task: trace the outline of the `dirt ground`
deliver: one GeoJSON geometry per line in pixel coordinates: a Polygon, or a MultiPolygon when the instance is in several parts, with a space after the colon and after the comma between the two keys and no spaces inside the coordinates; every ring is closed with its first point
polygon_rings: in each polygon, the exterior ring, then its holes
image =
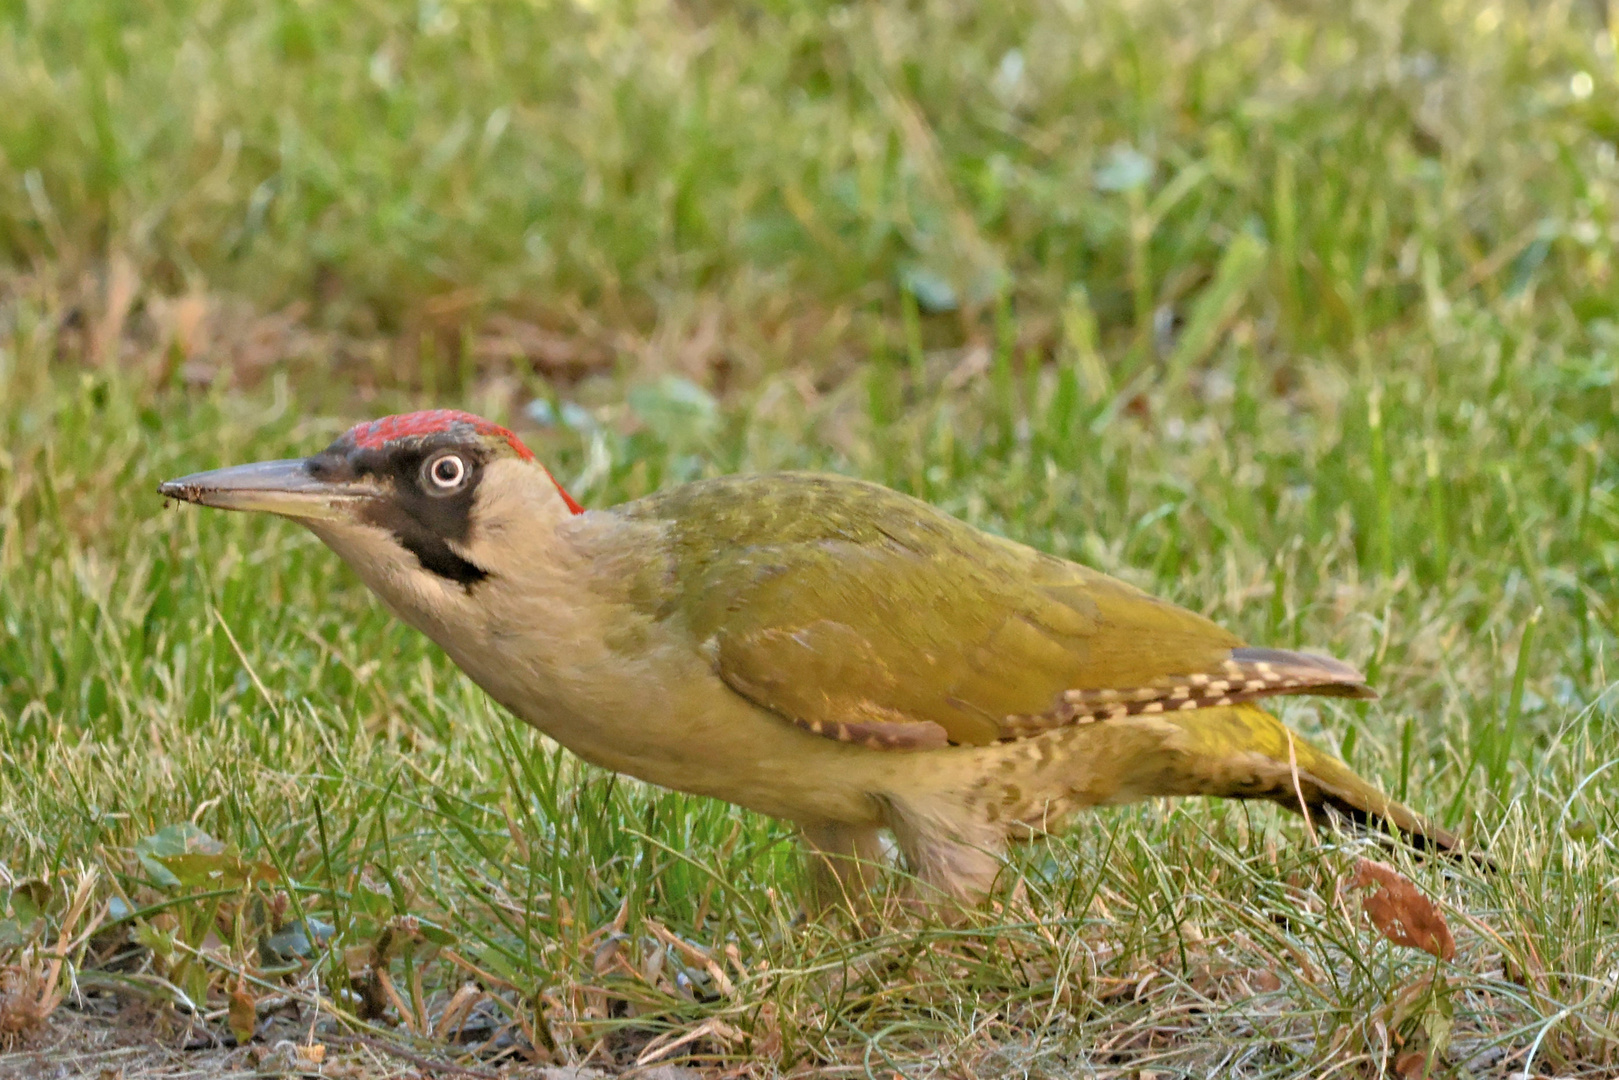
{"type": "MultiPolygon", "coordinates": [[[[84,1077],[100,1080],[237,1080],[266,1077],[320,1077],[335,1080],[411,1080],[431,1078],[482,1078],[486,1080],[607,1080],[609,1073],[589,1068],[541,1066],[509,1061],[490,1065],[463,1065],[428,1058],[376,1040],[319,1043],[316,1052],[289,1040],[238,1047],[224,1045],[214,1033],[174,1015],[138,1005],[115,1010],[59,1008],[45,1027],[30,1034],[22,1045],[0,1055],[0,1080],[63,1080],[84,1077]]],[[[703,1080],[703,1072],[671,1065],[656,1065],[624,1075],[640,1080],[703,1080]]]]}

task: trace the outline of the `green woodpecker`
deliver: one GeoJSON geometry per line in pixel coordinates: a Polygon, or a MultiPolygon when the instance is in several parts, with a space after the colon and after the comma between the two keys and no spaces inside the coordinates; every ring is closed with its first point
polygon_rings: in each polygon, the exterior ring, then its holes
{"type": "Polygon", "coordinates": [[[831,475],[776,473],[705,479],[604,510],[583,510],[510,431],[468,413],[431,410],[359,424],[315,456],[203,472],[161,484],[161,494],[206,506],[272,512],[301,522],[344,559],[393,612],[434,641],[498,703],[589,762],[666,787],[717,798],[797,824],[810,853],[820,900],[865,888],[886,829],[928,893],[971,902],[992,887],[1007,840],[1044,830],[1079,808],[1165,796],[1222,795],[1388,823],[1425,844],[1448,849],[1456,840],[1390,799],[1254,703],[1281,694],[1375,697],[1357,670],[1324,656],[1251,647],[1208,620],[1096,571],[982,532],[920,501],[874,484],[831,475]]]}

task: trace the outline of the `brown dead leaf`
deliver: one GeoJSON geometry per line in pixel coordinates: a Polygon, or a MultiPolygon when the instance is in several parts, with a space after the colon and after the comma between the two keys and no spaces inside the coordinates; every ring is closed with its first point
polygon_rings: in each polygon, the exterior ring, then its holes
{"type": "Polygon", "coordinates": [[[1371,888],[1362,900],[1362,907],[1376,928],[1393,943],[1420,949],[1443,960],[1454,958],[1455,945],[1445,920],[1436,906],[1418,891],[1413,883],[1386,863],[1361,858],[1357,863],[1356,872],[1349,885],[1350,889],[1371,888]]]}
{"type": "Polygon", "coordinates": [[[1429,1074],[1427,1066],[1428,1056],[1426,1052],[1421,1050],[1409,1050],[1397,1055],[1393,1065],[1393,1072],[1402,1080],[1424,1080],[1429,1074]]]}
{"type": "Polygon", "coordinates": [[[246,1046],[253,1039],[257,1026],[257,1014],[255,997],[247,987],[244,980],[239,980],[235,988],[230,992],[228,1010],[228,1024],[239,1046],[246,1046]]]}

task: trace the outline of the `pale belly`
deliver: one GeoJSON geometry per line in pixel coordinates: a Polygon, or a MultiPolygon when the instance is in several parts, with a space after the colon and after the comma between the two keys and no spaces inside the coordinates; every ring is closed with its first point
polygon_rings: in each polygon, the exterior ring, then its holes
{"type": "Polygon", "coordinates": [[[626,682],[559,688],[550,695],[527,694],[473,677],[510,711],[588,762],[667,788],[721,799],[761,813],[799,823],[887,824],[891,806],[938,807],[948,817],[963,809],[973,818],[1050,825],[1076,809],[1101,803],[1130,801],[1154,792],[1157,784],[1139,768],[1153,759],[1170,725],[1154,718],[1134,717],[1124,723],[1067,728],[1017,742],[916,751],[874,749],[824,738],[751,704],[705,669],[655,684],[680,686],[676,691],[638,693],[626,682]],[[622,692],[602,692],[602,685],[618,686],[622,692]]]}
{"type": "Polygon", "coordinates": [[[567,634],[553,627],[542,642],[527,635],[485,636],[469,649],[465,639],[423,627],[470,677],[506,709],[588,762],[666,788],[720,799],[764,814],[800,823],[885,824],[889,806],[977,806],[999,820],[1037,820],[1081,806],[1139,798],[1124,763],[1162,739],[1161,723],[1133,717],[1128,724],[1088,725],[1014,743],[915,751],[874,749],[821,737],[755,705],[729,688],[692,649],[652,647],[629,657],[604,648],[588,633],[567,634]]]}
{"type": "Polygon", "coordinates": [[[590,763],[664,787],[725,800],[767,815],[800,822],[879,823],[883,808],[879,796],[891,785],[896,765],[894,755],[829,740],[808,732],[740,697],[709,671],[691,663],[637,664],[633,672],[608,663],[545,672],[520,662],[501,662],[498,654],[486,651],[459,656],[451,657],[503,707],[590,763]]]}

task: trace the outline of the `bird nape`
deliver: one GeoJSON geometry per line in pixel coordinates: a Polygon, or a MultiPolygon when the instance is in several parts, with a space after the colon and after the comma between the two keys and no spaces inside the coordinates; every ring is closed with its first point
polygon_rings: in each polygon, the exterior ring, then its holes
{"type": "Polygon", "coordinates": [[[1293,732],[1255,702],[1275,694],[1374,695],[1354,668],[1324,656],[1251,647],[1210,621],[1091,569],[982,532],[916,499],[858,479],[803,473],[740,475],[695,482],[607,509],[584,511],[510,431],[469,413],[431,410],[359,424],[314,456],[203,472],[161,484],[162,495],[208,506],[269,512],[298,520],[340,555],[391,610],[432,639],[502,706],[590,762],[670,788],[713,797],[796,823],[810,856],[812,904],[858,895],[869,886],[888,829],[926,899],[974,902],[991,888],[1008,841],[1044,831],[1079,808],[1166,796],[1209,795],[1273,801],[1298,811],[1391,826],[1424,846],[1450,850],[1457,839],[1381,793],[1336,758],[1293,732]]]}

